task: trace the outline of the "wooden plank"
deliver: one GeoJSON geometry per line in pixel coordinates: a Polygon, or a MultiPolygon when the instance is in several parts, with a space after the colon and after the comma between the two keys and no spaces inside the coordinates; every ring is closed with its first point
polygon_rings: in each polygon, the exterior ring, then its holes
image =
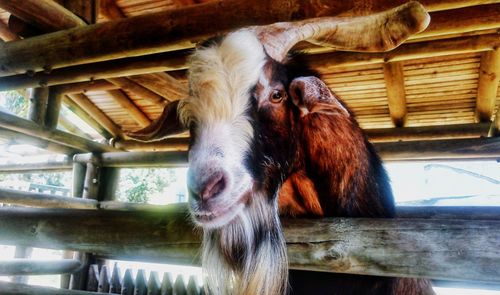
{"type": "Polygon", "coordinates": [[[0,188],[0,203],[36,207],[52,208],[93,209],[98,209],[98,202],[94,200],[89,199],[73,198],[39,193],[25,192],[4,188],[0,188]]]}
{"type": "Polygon", "coordinates": [[[90,91],[103,91],[116,89],[120,89],[120,87],[113,84],[104,80],[94,80],[86,82],[79,82],[61,85],[57,86],[57,90],[63,93],[67,94],[80,93],[84,93],[90,91]]]}
{"type": "MultiPolygon", "coordinates": [[[[500,263],[500,221],[494,220],[402,219],[325,218],[315,219],[283,220],[283,226],[288,246],[289,260],[292,268],[388,276],[405,276],[492,282],[500,282],[499,270],[496,266],[500,263]]],[[[195,235],[190,224],[186,223],[186,212],[177,206],[168,211],[127,211],[63,210],[0,208],[0,242],[8,244],[29,244],[40,247],[89,251],[106,256],[162,262],[191,264],[196,261],[200,237],[195,235]]]]}
{"type": "Polygon", "coordinates": [[[120,127],[113,122],[107,115],[91,102],[89,98],[85,95],[80,93],[81,94],[69,94],[68,97],[80,107],[89,115],[102,126],[111,134],[115,137],[123,137],[123,132],[120,127]]]}
{"type": "Polygon", "coordinates": [[[500,78],[500,49],[497,49],[483,53],[481,60],[478,84],[478,90],[476,104],[476,117],[479,121],[486,122],[490,122],[495,109],[495,106],[500,78]]]}
{"type": "Polygon", "coordinates": [[[391,118],[393,122],[396,127],[400,127],[404,126],[407,112],[406,108],[405,87],[405,82],[402,63],[384,63],[383,65],[386,87],[388,103],[391,118]]]}
{"type": "Polygon", "coordinates": [[[71,273],[75,271],[81,267],[81,263],[79,261],[70,259],[58,260],[35,260],[19,258],[18,259],[6,260],[0,260],[0,275],[4,276],[15,275],[37,275],[60,274],[71,273]]]}
{"type": "Polygon", "coordinates": [[[150,125],[151,121],[135,104],[122,90],[118,89],[116,90],[110,90],[107,92],[113,100],[125,110],[141,127],[145,127],[150,125]]]}
{"type": "Polygon", "coordinates": [[[4,112],[0,112],[0,127],[13,131],[19,132],[24,134],[60,144],[83,152],[95,151],[93,152],[102,151],[116,151],[116,149],[110,146],[97,143],[59,130],[54,130],[38,126],[38,125],[33,122],[21,118],[4,112]]]}
{"type": "Polygon", "coordinates": [[[21,1],[17,0],[0,0],[0,7],[18,17],[24,21],[47,32],[51,32],[60,30],[72,28],[78,25],[85,25],[84,21],[73,14],[73,13],[62,6],[55,1],[39,0],[25,0],[21,1]]]}
{"type": "Polygon", "coordinates": [[[37,286],[20,284],[15,283],[11,283],[0,281],[0,290],[1,294],[6,295],[107,295],[107,293],[100,293],[84,291],[71,290],[37,286]]]}

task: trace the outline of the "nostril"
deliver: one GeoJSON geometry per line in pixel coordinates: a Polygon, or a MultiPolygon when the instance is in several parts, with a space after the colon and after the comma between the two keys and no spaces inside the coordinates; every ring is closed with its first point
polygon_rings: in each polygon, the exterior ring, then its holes
{"type": "Polygon", "coordinates": [[[219,173],[214,173],[207,181],[201,191],[200,196],[203,201],[207,201],[208,199],[212,198],[217,195],[225,189],[226,183],[223,172],[217,172],[219,173]]]}

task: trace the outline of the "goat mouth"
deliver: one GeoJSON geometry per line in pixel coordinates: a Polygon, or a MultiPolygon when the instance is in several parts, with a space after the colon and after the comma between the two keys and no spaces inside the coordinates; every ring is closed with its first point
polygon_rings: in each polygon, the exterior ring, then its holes
{"type": "Polygon", "coordinates": [[[195,222],[202,226],[213,227],[219,227],[231,222],[246,205],[250,200],[251,190],[249,189],[240,196],[238,200],[231,204],[225,207],[208,210],[193,210],[192,212],[195,222]]]}

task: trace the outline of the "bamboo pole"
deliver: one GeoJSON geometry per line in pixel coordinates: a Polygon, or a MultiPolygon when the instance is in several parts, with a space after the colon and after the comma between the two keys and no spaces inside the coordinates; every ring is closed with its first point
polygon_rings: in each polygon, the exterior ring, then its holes
{"type": "Polygon", "coordinates": [[[85,152],[94,151],[100,152],[105,151],[116,151],[116,149],[110,146],[97,143],[59,130],[52,130],[45,128],[43,128],[32,122],[4,112],[0,112],[0,127],[13,131],[22,133],[27,135],[59,144],[77,150],[85,152]]]}
{"type": "MultiPolygon", "coordinates": [[[[398,219],[335,218],[282,220],[288,246],[288,255],[291,267],[311,270],[389,276],[404,276],[494,282],[499,282],[499,270],[495,267],[500,261],[497,251],[500,241],[500,220],[398,219]],[[456,255],[458,250],[464,255],[456,255]]],[[[0,208],[0,242],[8,244],[28,244],[40,247],[89,251],[108,257],[118,257],[122,259],[140,259],[146,261],[192,264],[196,261],[200,239],[193,231],[192,225],[186,222],[186,212],[174,207],[170,212],[138,211],[127,211],[63,210],[0,208]]]]}
{"type": "Polygon", "coordinates": [[[405,93],[405,87],[403,67],[402,63],[396,62],[398,63],[384,63],[383,65],[386,87],[388,103],[391,119],[396,127],[401,127],[405,125],[406,117],[407,113],[405,93]]]}
{"type": "Polygon", "coordinates": [[[495,50],[485,52],[482,56],[480,65],[477,96],[476,103],[476,117],[478,121],[485,122],[490,122],[495,109],[495,106],[500,78],[500,49],[496,48],[495,50]]]}
{"type": "Polygon", "coordinates": [[[60,196],[29,192],[24,192],[8,189],[0,188],[0,203],[27,206],[32,207],[55,208],[78,209],[97,209],[98,205],[97,201],[89,199],[72,198],[60,196]]]}
{"type": "Polygon", "coordinates": [[[18,258],[20,259],[6,260],[0,260],[0,275],[6,275],[4,276],[15,275],[41,275],[58,274],[71,273],[77,270],[81,267],[81,263],[79,261],[70,259],[58,260],[36,260],[26,259],[18,258]]]}
{"type": "Polygon", "coordinates": [[[44,126],[45,116],[47,108],[48,96],[48,87],[38,87],[31,90],[29,101],[29,111],[28,118],[32,121],[41,126],[44,126]]]}
{"type": "Polygon", "coordinates": [[[44,162],[39,162],[33,163],[29,162],[23,163],[4,163],[0,164],[0,173],[23,173],[47,171],[65,171],[71,169],[71,161],[67,159],[69,158],[65,158],[61,160],[56,159],[56,160],[51,159],[51,160],[44,162]]]}
{"type": "Polygon", "coordinates": [[[113,122],[109,117],[94,104],[90,100],[86,95],[82,94],[69,94],[68,97],[87,113],[90,116],[102,126],[111,134],[115,137],[123,137],[123,132],[120,127],[113,122]]]}

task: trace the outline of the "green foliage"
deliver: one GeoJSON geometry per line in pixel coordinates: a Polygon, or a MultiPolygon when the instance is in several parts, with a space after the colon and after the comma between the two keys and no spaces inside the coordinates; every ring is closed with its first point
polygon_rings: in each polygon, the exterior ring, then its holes
{"type": "Polygon", "coordinates": [[[28,99],[27,99],[17,91],[8,91],[0,93],[0,106],[21,117],[26,117],[28,112],[28,99]]]}
{"type": "Polygon", "coordinates": [[[168,186],[176,181],[177,179],[174,169],[153,169],[121,169],[120,174],[119,186],[117,194],[119,200],[123,201],[141,203],[145,203],[149,201],[151,195],[161,193],[168,186]]]}

